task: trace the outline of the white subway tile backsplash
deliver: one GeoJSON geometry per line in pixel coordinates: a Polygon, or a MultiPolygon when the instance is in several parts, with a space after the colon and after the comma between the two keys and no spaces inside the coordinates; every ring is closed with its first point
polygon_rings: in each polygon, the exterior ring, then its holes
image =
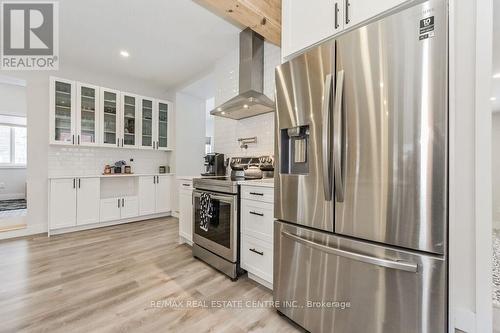
{"type": "Polygon", "coordinates": [[[153,173],[158,172],[159,165],[169,165],[170,161],[170,153],[157,151],[108,148],[67,147],[51,146],[49,148],[48,161],[49,177],[62,176],[74,176],[97,175],[103,173],[104,167],[107,164],[113,165],[115,161],[123,160],[130,164],[130,158],[134,160],[132,164],[132,173],[153,173]]]}

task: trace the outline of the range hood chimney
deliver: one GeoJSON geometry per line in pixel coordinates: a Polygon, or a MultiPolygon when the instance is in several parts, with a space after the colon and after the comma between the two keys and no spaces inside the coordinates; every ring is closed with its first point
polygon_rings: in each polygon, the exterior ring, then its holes
{"type": "Polygon", "coordinates": [[[210,112],[211,115],[234,119],[237,120],[275,111],[275,103],[263,93],[264,51],[264,38],[249,28],[247,28],[240,33],[240,52],[239,75],[239,94],[235,97],[217,107],[210,112]]]}

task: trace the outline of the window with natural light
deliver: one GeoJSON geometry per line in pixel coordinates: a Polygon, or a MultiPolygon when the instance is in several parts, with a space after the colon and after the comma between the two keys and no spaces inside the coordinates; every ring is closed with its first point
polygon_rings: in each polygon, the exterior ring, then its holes
{"type": "Polygon", "coordinates": [[[0,115],[0,167],[25,167],[27,162],[27,139],[26,118],[22,117],[16,117],[0,115]]]}

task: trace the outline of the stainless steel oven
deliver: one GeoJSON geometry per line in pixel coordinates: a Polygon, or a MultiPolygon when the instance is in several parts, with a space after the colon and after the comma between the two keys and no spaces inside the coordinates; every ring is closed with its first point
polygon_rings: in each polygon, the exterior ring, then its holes
{"type": "Polygon", "coordinates": [[[228,177],[213,177],[209,178],[201,178],[193,180],[194,189],[193,194],[193,256],[202,260],[234,279],[241,273],[239,266],[239,218],[238,211],[239,201],[238,186],[236,181],[228,177]],[[211,217],[205,231],[201,226],[201,219],[202,211],[201,198],[202,194],[209,194],[212,210],[211,217]]]}
{"type": "Polygon", "coordinates": [[[196,190],[193,192],[194,236],[194,243],[231,262],[237,262],[237,207],[238,203],[237,194],[226,194],[208,191],[196,190]],[[202,193],[209,193],[213,206],[215,207],[213,217],[210,221],[207,230],[202,229],[200,225],[201,207],[201,197],[202,193]]]}

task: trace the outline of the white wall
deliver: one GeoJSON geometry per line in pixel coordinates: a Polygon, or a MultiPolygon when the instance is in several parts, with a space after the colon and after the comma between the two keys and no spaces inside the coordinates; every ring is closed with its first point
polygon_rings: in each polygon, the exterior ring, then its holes
{"type": "MultiPolygon", "coordinates": [[[[4,115],[26,117],[27,113],[26,88],[20,84],[9,82],[8,77],[3,77],[0,81],[0,115],[4,115]]],[[[26,174],[26,168],[0,168],[0,200],[25,198],[26,174]]]]}
{"type": "Polygon", "coordinates": [[[176,92],[176,101],[177,109],[175,126],[176,140],[176,164],[177,176],[199,176],[203,169],[203,157],[205,154],[205,135],[206,131],[205,124],[206,115],[205,110],[207,101],[182,92],[176,92]]]}
{"type": "Polygon", "coordinates": [[[492,189],[493,187],[492,200],[493,209],[492,211],[494,227],[496,228],[500,228],[500,112],[494,112],[492,118],[492,189]]]}
{"type": "MultiPolygon", "coordinates": [[[[241,120],[233,120],[219,117],[215,117],[214,122],[214,129],[215,133],[214,144],[215,151],[223,153],[229,156],[252,156],[259,155],[274,154],[274,113],[271,113],[241,120]],[[237,139],[243,137],[252,137],[257,136],[257,144],[250,144],[247,150],[240,148],[237,139]]],[[[234,51],[218,61],[214,71],[216,83],[215,105],[219,105],[237,95],[239,91],[239,49],[235,49],[234,51]]],[[[274,101],[274,68],[281,63],[281,59],[280,48],[272,44],[266,42],[264,49],[264,93],[274,101]]]]}
{"type": "Polygon", "coordinates": [[[0,81],[0,115],[26,116],[27,112],[26,93],[26,88],[20,85],[4,83],[0,81]]]}
{"type": "MultiPolygon", "coordinates": [[[[28,193],[28,213],[27,218],[28,230],[10,233],[3,233],[0,237],[4,238],[11,237],[25,233],[42,232],[47,231],[48,205],[47,199],[49,170],[49,156],[52,160],[58,152],[62,155],[73,156],[80,153],[87,153],[86,149],[80,147],[73,150],[64,150],[68,148],[49,147],[49,75],[85,82],[147,96],[173,100],[175,96],[167,94],[162,87],[155,86],[126,77],[111,77],[103,73],[94,72],[87,68],[81,68],[69,66],[62,59],[60,70],[56,72],[40,71],[32,71],[12,72],[12,76],[26,80],[27,109],[28,119],[28,167],[27,171],[28,193]]],[[[97,159],[101,158],[104,153],[94,153],[97,159]]],[[[157,152],[157,154],[166,155],[171,154],[164,152],[157,152]]],[[[131,154],[125,153],[123,157],[125,158],[131,154]]],[[[140,152],[136,156],[142,156],[140,152]]]]}

